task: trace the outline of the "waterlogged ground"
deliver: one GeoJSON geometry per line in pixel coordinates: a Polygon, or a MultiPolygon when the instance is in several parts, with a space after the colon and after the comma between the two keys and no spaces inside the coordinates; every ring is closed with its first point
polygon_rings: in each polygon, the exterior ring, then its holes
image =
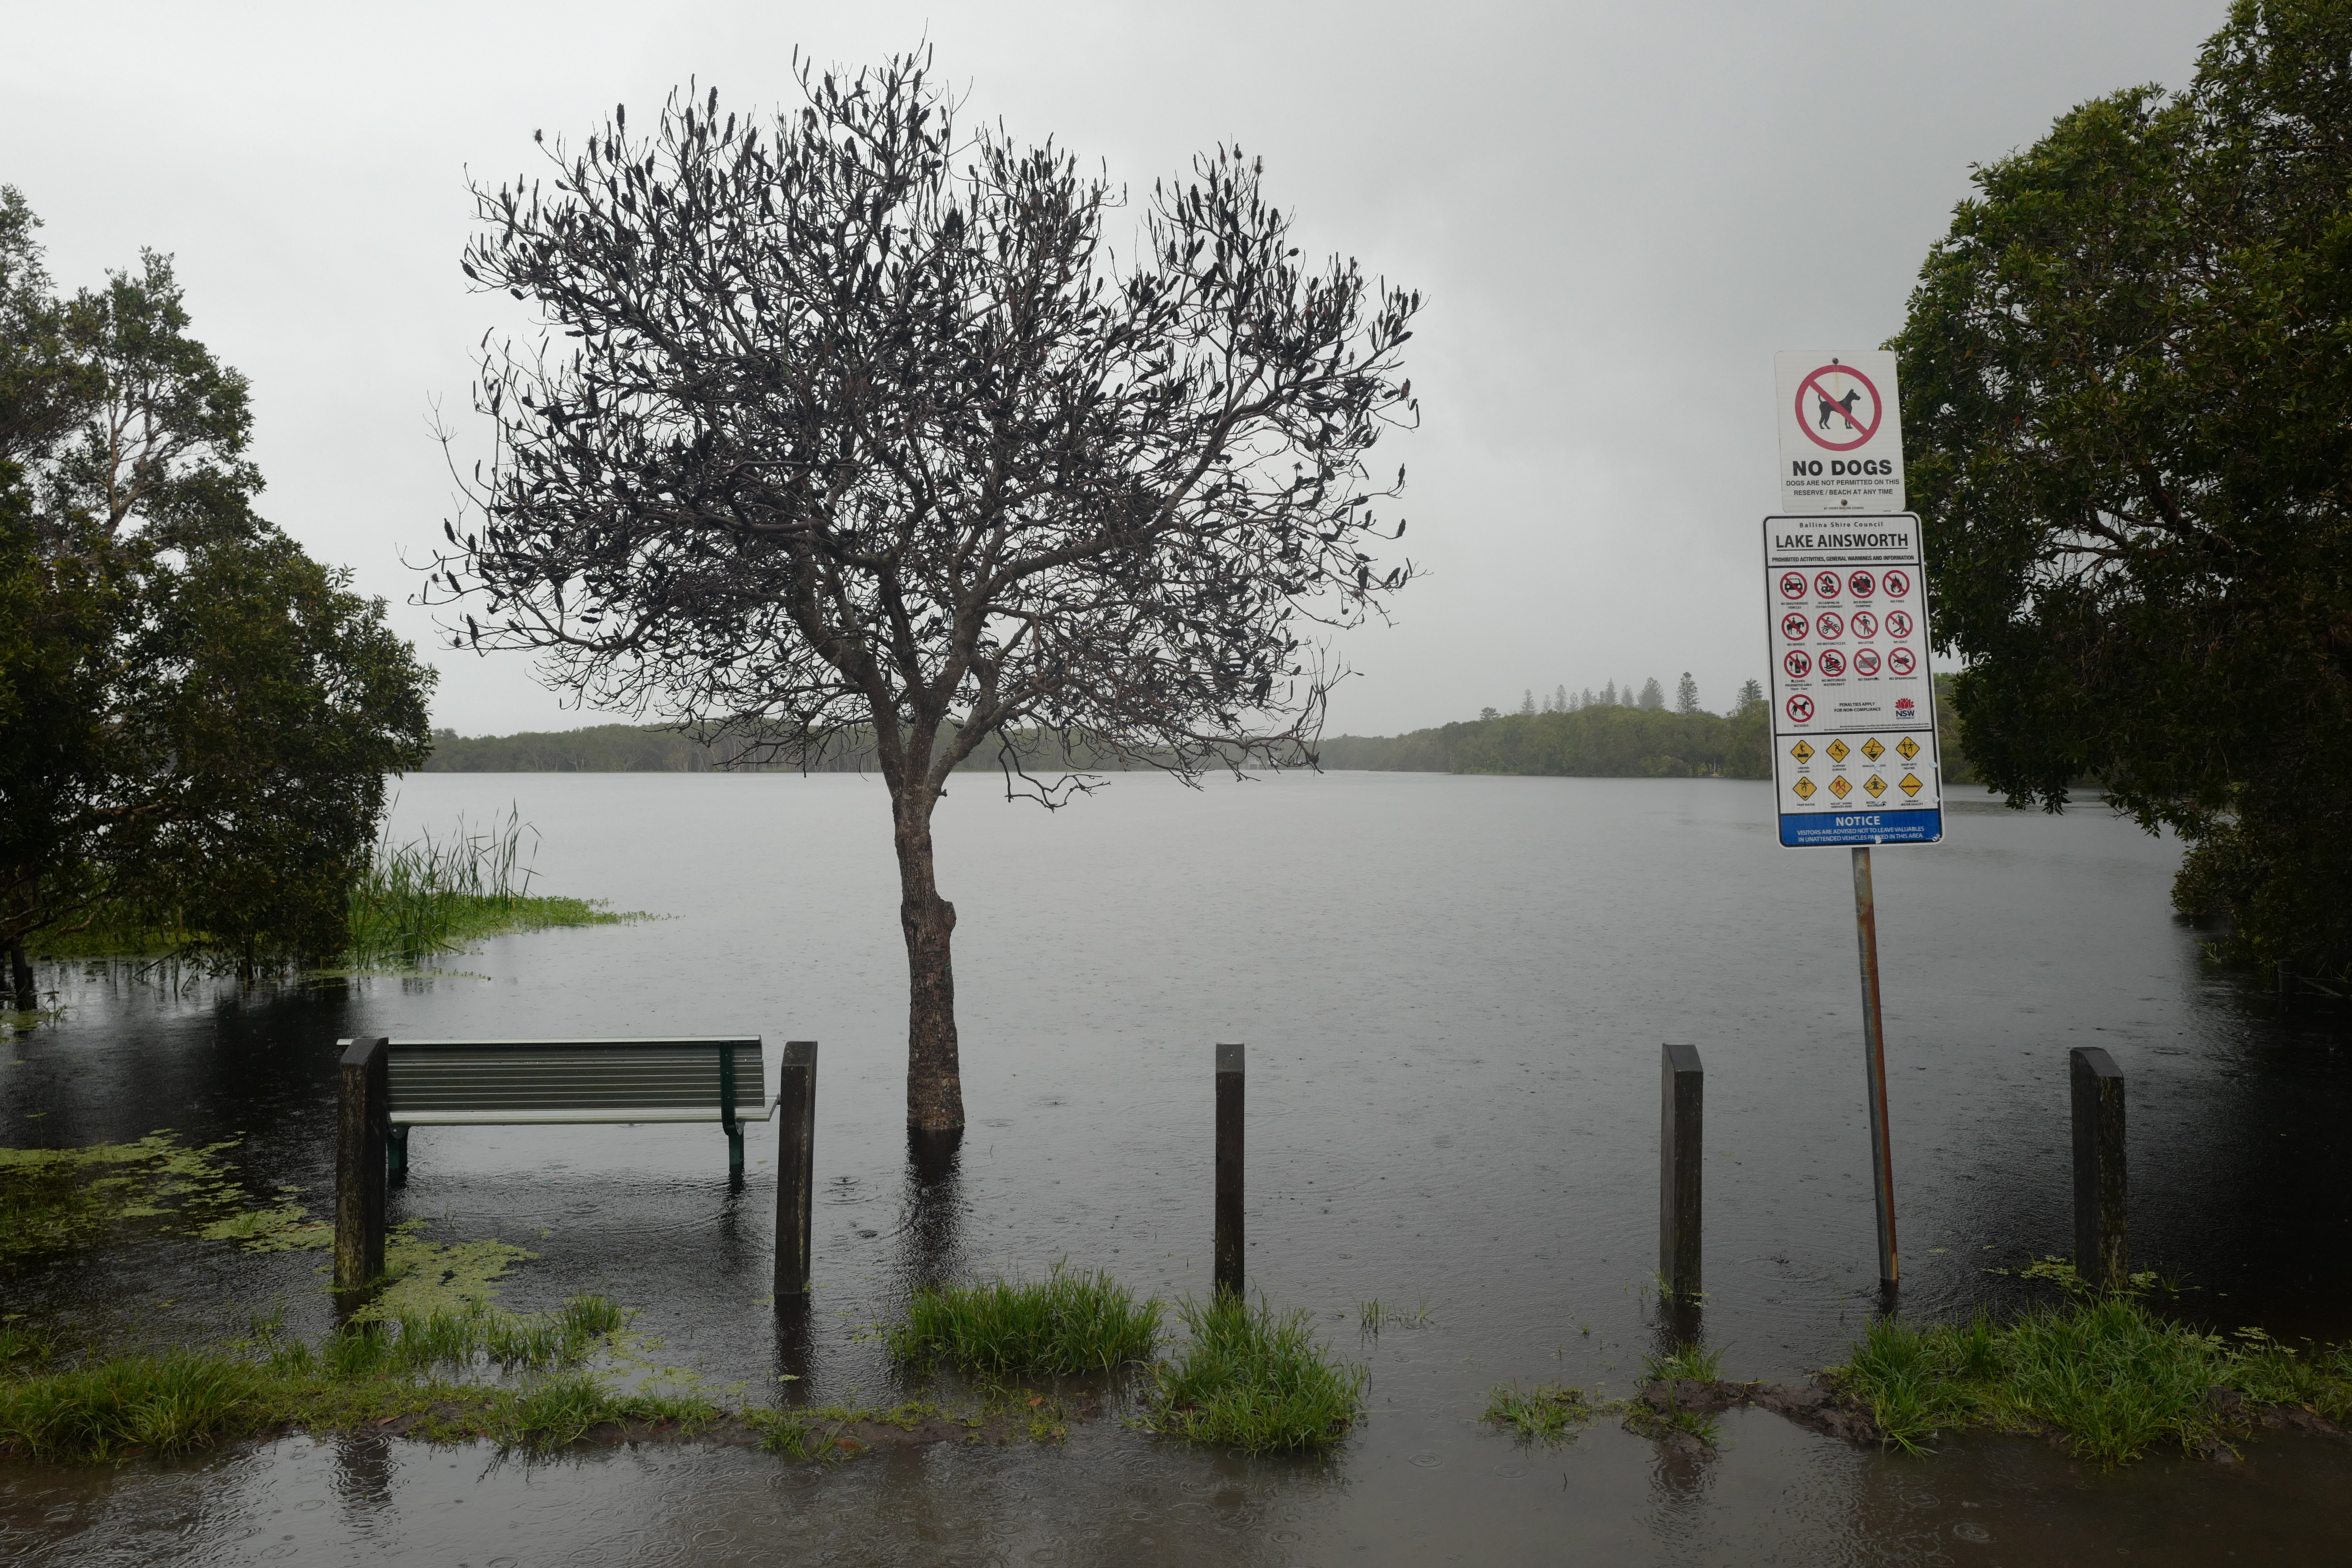
{"type": "MultiPolygon", "coordinates": [[[[403,789],[410,826],[519,807],[543,835],[541,886],[676,918],[498,940],[436,978],[364,980],[247,996],[83,969],[55,975],[65,1016],[0,1049],[0,1145],[89,1146],[170,1129],[190,1145],[241,1138],[221,1160],[257,1202],[328,1206],[333,1041],[343,1036],[737,1031],[820,1041],[817,1296],[807,1319],[780,1322],[770,1303],[772,1131],[755,1126],[749,1175],[731,1185],[715,1128],[420,1130],[394,1211],[436,1245],[527,1250],[493,1281],[502,1305],[530,1310],[596,1289],[635,1306],[653,1354],[744,1402],[885,1400],[903,1392],[868,1335],[917,1279],[1071,1260],[1171,1298],[1207,1287],[1213,1041],[1250,1043],[1250,1286],[1319,1314],[1331,1344],[1370,1367],[1370,1418],[1331,1461],[1272,1461],[1171,1448],[1129,1426],[1118,1395],[1059,1447],[890,1448],[826,1471],[745,1450],[650,1443],[533,1460],[384,1439],[289,1439],[104,1472],[0,1466],[0,1562],[109,1562],[1731,1563],[2343,1562],[2352,1445],[2266,1436],[2229,1467],[2162,1458],[2105,1474],[2022,1438],[1968,1438],[1924,1460],[1858,1452],[1759,1412],[1733,1412],[1712,1457],[1666,1448],[1601,1421],[1561,1448],[1524,1447],[1476,1420],[1493,1384],[1541,1379],[1628,1394],[1651,1346],[1658,1041],[1697,1041],[1708,1068],[1706,1332],[1733,1376],[1793,1380],[1835,1358],[1875,1307],[1846,857],[1773,847],[1761,785],[1349,774],[1187,791],[1137,777],[1053,817],[970,782],[942,808],[942,882],[956,903],[971,1132],[951,1159],[910,1161],[901,1121],[900,964],[882,791],[850,778],[424,775],[403,789]],[[1428,1318],[1365,1335],[1360,1303],[1373,1297],[1428,1318]]],[[[2346,1061],[2333,1023],[2284,1018],[2208,967],[2163,900],[2177,849],[2095,814],[2056,819],[1957,810],[1946,846],[1877,857],[1907,1312],[1945,1313],[2021,1288],[1987,1270],[2069,1246],[2065,1048],[2105,1045],[2130,1077],[2136,1262],[2182,1279],[2215,1323],[2352,1337],[2346,1061]]],[[[7,1311],[118,1337],[227,1334],[283,1306],[289,1330],[324,1331],[320,1254],[189,1237],[162,1222],[105,1251],[7,1279],[7,1311]]]]}

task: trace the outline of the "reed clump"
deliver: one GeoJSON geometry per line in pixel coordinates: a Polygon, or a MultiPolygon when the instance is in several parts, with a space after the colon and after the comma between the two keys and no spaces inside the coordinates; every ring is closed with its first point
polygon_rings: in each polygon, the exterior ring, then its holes
{"type": "Polygon", "coordinates": [[[2102,1291],[2085,1288],[2070,1265],[2052,1259],[2025,1271],[2061,1287],[2063,1300],[2026,1310],[2004,1321],[1980,1309],[1965,1321],[1921,1325],[1889,1317],[1872,1322],[1844,1364],[1828,1370],[1837,1388],[1864,1404],[1893,1446],[1916,1453],[1939,1430],[1974,1427],[2053,1435],[2074,1455],[2110,1467],[2137,1459],[2156,1447],[2176,1445],[2190,1455],[2224,1449],[2247,1429],[2246,1416],[2215,1391],[2229,1391],[2256,1404],[2302,1405],[2334,1421],[2352,1420],[2352,1348],[2338,1346],[2288,1347],[2252,1329],[2227,1335],[2202,1331],[2159,1314],[2145,1299],[2155,1279],[2143,1274],[2124,1290],[2102,1291]]]}
{"type": "Polygon", "coordinates": [[[536,873],[525,853],[524,836],[537,837],[511,807],[506,818],[469,833],[462,817],[450,836],[437,839],[430,831],[405,844],[379,843],[368,866],[351,889],[348,909],[351,968],[414,967],[428,956],[460,951],[471,942],[509,932],[554,927],[618,923],[636,917],[613,913],[595,901],[533,894],[528,889],[536,873]]]}
{"type": "Polygon", "coordinates": [[[1044,1279],[992,1279],[967,1285],[925,1288],[915,1294],[903,1322],[884,1331],[890,1353],[905,1362],[945,1363],[966,1372],[986,1374],[1025,1373],[1051,1374],[1103,1372],[1150,1356],[1158,1338],[1165,1303],[1156,1297],[1139,1301],[1127,1288],[1105,1272],[1068,1269],[1058,1266],[1044,1279]]]}
{"type": "Polygon", "coordinates": [[[1249,1453],[1324,1450],[1342,1441],[1363,1414],[1364,1367],[1331,1359],[1316,1339],[1304,1309],[1278,1312],[1262,1300],[1254,1308],[1236,1293],[1222,1292],[1204,1304],[1188,1299],[1177,1309],[1191,1338],[1178,1357],[1154,1365],[1147,1398],[1149,1429],[1184,1440],[1238,1448],[1249,1453]]]}

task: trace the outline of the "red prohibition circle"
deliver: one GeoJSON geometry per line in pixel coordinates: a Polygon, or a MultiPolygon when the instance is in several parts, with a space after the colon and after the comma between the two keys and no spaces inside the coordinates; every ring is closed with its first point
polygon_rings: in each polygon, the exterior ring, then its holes
{"type": "Polygon", "coordinates": [[[1780,580],[1779,586],[1783,596],[1791,600],[1802,598],[1807,587],[1807,580],[1801,572],[1789,572],[1783,574],[1780,580]]]}
{"type": "Polygon", "coordinates": [[[1874,677],[1879,673],[1881,662],[1879,654],[1874,649],[1864,648],[1856,651],[1853,657],[1853,668],[1857,675],[1864,677],[1874,677]]]}
{"type": "Polygon", "coordinates": [[[1887,657],[1887,663],[1891,673],[1900,676],[1910,676],[1916,668],[1916,658],[1909,649],[1896,648],[1890,651],[1887,657]]]}
{"type": "Polygon", "coordinates": [[[1854,636],[1866,638],[1877,636],[1877,617],[1869,610],[1855,610],[1850,619],[1850,628],[1854,636]]]}
{"type": "Polygon", "coordinates": [[[1884,412],[1883,402],[1874,384],[1854,367],[1833,363],[1821,367],[1801,380],[1793,405],[1801,431],[1817,446],[1833,452],[1848,452],[1867,444],[1876,433],[1884,412]],[[1828,374],[1850,374],[1869,395],[1874,409],[1866,428],[1853,421],[1849,413],[1839,416],[1861,433],[1852,440],[1841,442],[1825,439],[1816,431],[1805,407],[1811,393],[1834,408],[1841,406],[1839,400],[1827,398],[1826,388],[1816,388],[1816,378],[1828,374]]]}
{"type": "Polygon", "coordinates": [[[1818,635],[1824,639],[1833,639],[1844,636],[1844,624],[1842,617],[1834,612],[1823,612],[1818,617],[1816,626],[1818,635]]]}
{"type": "Polygon", "coordinates": [[[1790,696],[1786,704],[1786,711],[1792,721],[1801,723],[1809,721],[1813,717],[1814,706],[1811,699],[1802,694],[1790,696]]]}
{"type": "Polygon", "coordinates": [[[1784,637],[1790,640],[1799,640],[1806,637],[1810,629],[1810,624],[1807,617],[1801,614],[1792,612],[1785,616],[1780,625],[1784,637]]]}
{"type": "Polygon", "coordinates": [[[1784,669],[1790,679],[1805,679],[1811,671],[1811,657],[1803,649],[1791,649],[1784,657],[1784,669]]]}
{"type": "Polygon", "coordinates": [[[1851,574],[1848,580],[1849,592],[1855,597],[1868,597],[1874,593],[1875,585],[1872,574],[1866,572],[1857,572],[1851,574]]]}
{"type": "Polygon", "coordinates": [[[1840,650],[1830,648],[1822,650],[1819,656],[1819,668],[1823,677],[1832,679],[1840,678],[1845,673],[1845,657],[1840,650]]]}
{"type": "Polygon", "coordinates": [[[1898,637],[1909,637],[1913,630],[1912,617],[1906,613],[1899,610],[1888,613],[1885,623],[1887,633],[1891,636],[1898,637]]]}
{"type": "Polygon", "coordinates": [[[1899,597],[1908,594],[1909,585],[1906,574],[1898,571],[1890,571],[1883,577],[1883,585],[1888,595],[1899,597]]]}
{"type": "Polygon", "coordinates": [[[1814,583],[1817,597],[1833,598],[1839,595],[1841,584],[1837,573],[1824,571],[1816,576],[1814,583]]]}

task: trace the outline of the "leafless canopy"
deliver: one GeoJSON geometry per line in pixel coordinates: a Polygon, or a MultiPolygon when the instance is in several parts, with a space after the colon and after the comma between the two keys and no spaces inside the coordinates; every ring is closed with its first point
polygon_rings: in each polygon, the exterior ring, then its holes
{"type": "Polygon", "coordinates": [[[804,106],[765,122],[720,111],[717,93],[673,95],[648,137],[631,138],[622,110],[581,149],[546,144],[552,175],[475,191],[483,228],[464,258],[467,276],[535,308],[550,334],[532,346],[486,337],[477,403],[498,429],[496,458],[474,469],[427,598],[457,606],[460,644],[539,649],[546,674],[595,705],[652,710],[762,739],[784,753],[810,756],[869,724],[892,793],[934,797],[950,770],[992,735],[1026,733],[1184,773],[1310,752],[1334,669],[1309,633],[1359,622],[1412,574],[1370,553],[1403,532],[1372,512],[1403,480],[1375,481],[1366,461],[1384,428],[1417,418],[1400,359],[1420,297],[1368,280],[1351,260],[1307,267],[1239,147],[1199,157],[1189,181],[1155,186],[1122,256],[1103,233],[1124,197],[1055,146],[1017,147],[1000,129],[964,133],[919,53],[847,78],[801,68],[804,106]]]}

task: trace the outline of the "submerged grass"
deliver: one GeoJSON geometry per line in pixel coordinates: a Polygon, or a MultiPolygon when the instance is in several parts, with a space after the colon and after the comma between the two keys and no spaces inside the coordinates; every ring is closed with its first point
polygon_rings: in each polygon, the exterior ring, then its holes
{"type": "Polygon", "coordinates": [[[2189,1455],[2226,1447],[2245,1430],[2245,1418],[2212,1396],[2215,1389],[2231,1390],[2251,1401],[2305,1405],[2334,1421],[2352,1420],[2352,1349],[2315,1346],[2298,1352],[2252,1330],[2224,1337],[2164,1317],[2142,1298],[2153,1279],[2137,1276],[2131,1289],[2106,1293],[2086,1289],[2064,1263],[2045,1262],[2025,1271],[2062,1286],[2066,1300],[2000,1321],[1980,1309],[1966,1321],[1921,1326],[1888,1317],[1872,1322],[1844,1364],[1829,1370],[1839,1389],[1865,1403],[1893,1445],[1916,1453],[1941,1429],[1974,1427],[2055,1434],[2074,1455],[2109,1467],[2137,1459],[2156,1447],[2176,1445],[2189,1455]]]}
{"type": "Polygon", "coordinates": [[[1104,1372],[1150,1356],[1157,1341],[1164,1305],[1157,1297],[1138,1302],[1129,1290],[1105,1272],[1066,1269],[1058,1266],[1044,1279],[1022,1280],[999,1277],[970,1285],[926,1288],[915,1295],[903,1323],[885,1331],[885,1341],[893,1356],[910,1363],[942,1362],[964,1371],[982,1373],[1104,1372]]]}
{"type": "Polygon", "coordinates": [[[1553,1444],[1567,1440],[1602,1412],[1581,1389],[1570,1385],[1543,1384],[1523,1387],[1516,1384],[1492,1388],[1483,1418],[1508,1428],[1523,1440],[1553,1444]]]}
{"type": "Polygon", "coordinates": [[[1262,1300],[1255,1309],[1236,1294],[1222,1292],[1205,1305],[1188,1299],[1178,1309],[1191,1339],[1178,1358],[1153,1366],[1145,1426],[1150,1430],[1189,1441],[1234,1447],[1252,1453],[1325,1449],[1342,1441],[1363,1413],[1364,1368],[1331,1359],[1316,1340],[1304,1310],[1277,1312],[1262,1300]]]}
{"type": "Polygon", "coordinates": [[[190,1223],[200,1232],[237,1214],[249,1199],[219,1156],[235,1142],[186,1146],[164,1131],[134,1142],[58,1149],[0,1148],[0,1272],[40,1258],[92,1246],[121,1222],[143,1218],[190,1223]]]}

